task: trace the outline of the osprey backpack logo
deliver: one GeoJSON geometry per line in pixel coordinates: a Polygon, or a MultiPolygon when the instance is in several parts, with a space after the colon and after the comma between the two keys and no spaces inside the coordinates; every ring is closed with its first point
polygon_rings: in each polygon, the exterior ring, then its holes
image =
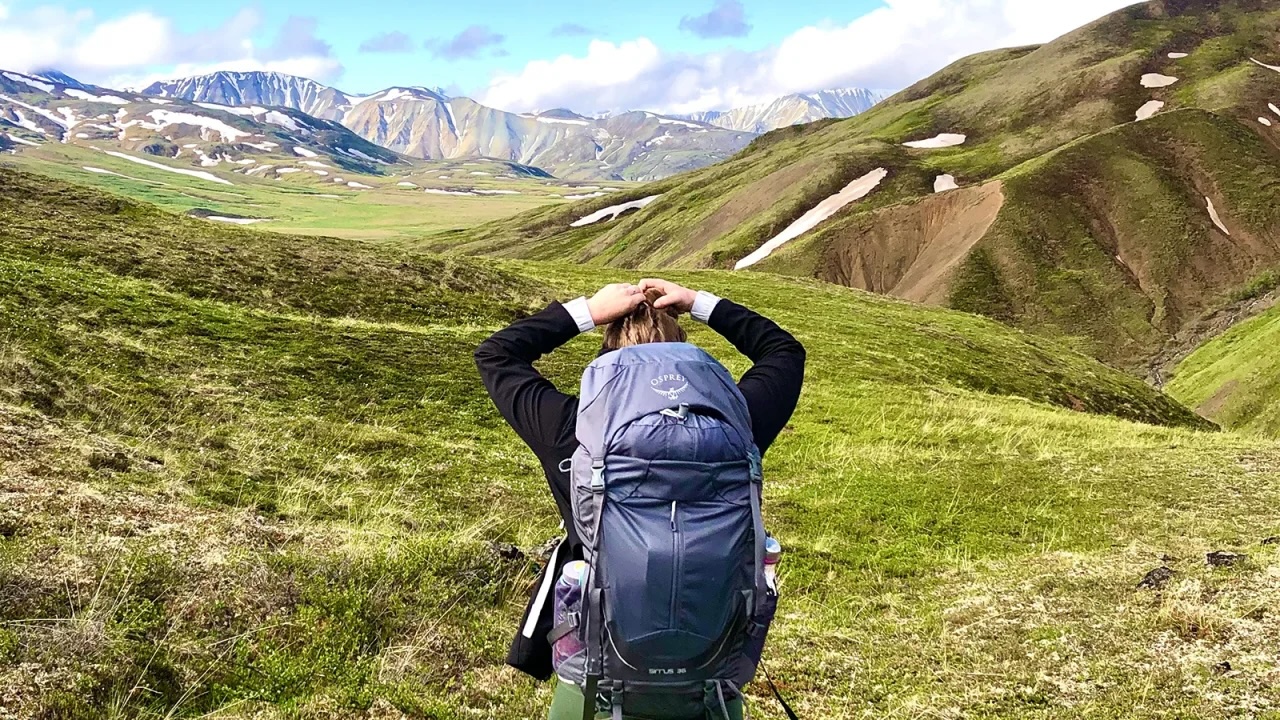
{"type": "Polygon", "coordinates": [[[672,401],[678,400],[681,394],[685,392],[689,387],[689,382],[682,374],[663,374],[651,380],[651,389],[655,392],[672,401]]]}

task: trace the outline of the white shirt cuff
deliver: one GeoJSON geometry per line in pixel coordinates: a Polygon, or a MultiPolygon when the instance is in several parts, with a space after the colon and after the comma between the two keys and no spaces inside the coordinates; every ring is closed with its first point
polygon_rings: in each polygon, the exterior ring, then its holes
{"type": "Polygon", "coordinates": [[[692,308],[691,314],[694,319],[705,324],[709,321],[710,316],[721,299],[713,294],[703,291],[699,291],[692,308]]]}
{"type": "Polygon", "coordinates": [[[581,333],[591,332],[596,326],[591,316],[590,310],[587,301],[586,297],[580,297],[576,299],[563,304],[563,307],[569,312],[581,333]]]}

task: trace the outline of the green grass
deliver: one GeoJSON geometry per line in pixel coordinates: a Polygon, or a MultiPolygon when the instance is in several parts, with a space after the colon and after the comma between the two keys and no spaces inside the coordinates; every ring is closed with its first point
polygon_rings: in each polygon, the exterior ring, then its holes
{"type": "MultiPolygon", "coordinates": [[[[379,177],[330,169],[330,177],[318,177],[307,171],[279,177],[270,172],[264,177],[220,172],[234,184],[230,186],[150,168],[75,145],[51,144],[25,149],[6,161],[20,168],[140,200],[178,213],[199,209],[226,216],[269,219],[260,228],[287,234],[317,234],[356,239],[416,241],[430,234],[470,227],[549,204],[564,204],[560,196],[575,192],[562,182],[543,178],[497,179],[503,164],[486,162],[465,167],[460,163],[420,163],[395,175],[379,177]],[[519,195],[456,196],[424,193],[421,189],[397,187],[397,182],[413,182],[419,186],[461,191],[470,189],[512,191],[519,195]],[[338,176],[372,186],[374,190],[358,190],[329,182],[338,176]],[[492,173],[487,178],[462,173],[481,168],[492,173]],[[87,171],[88,166],[117,173],[109,175],[87,171]],[[443,171],[450,179],[440,180],[443,171]]],[[[259,164],[289,165],[300,159],[260,157],[259,164]]],[[[178,160],[173,166],[191,168],[178,160]]]]}
{"type": "MultiPolygon", "coordinates": [[[[518,315],[633,274],[565,264],[445,260],[372,244],[224,229],[37,177],[0,170],[0,599],[0,699],[20,718],[531,718],[544,712],[550,691],[501,667],[538,560],[505,558],[496,545],[510,542],[530,552],[555,534],[558,521],[538,465],[494,410],[475,375],[470,352],[486,335],[518,315]]],[[[766,460],[768,523],[784,542],[783,608],[767,653],[770,670],[804,716],[1144,717],[1228,715],[1278,700],[1271,657],[1280,627],[1264,609],[1276,600],[1275,549],[1258,543],[1279,531],[1280,445],[1217,431],[1147,385],[1056,344],[975,316],[917,306],[824,284],[751,273],[696,272],[672,277],[758,308],[794,331],[810,351],[807,384],[798,412],[766,460]],[[1251,553],[1249,564],[1217,572],[1204,567],[1203,553],[1220,547],[1251,553]],[[1164,594],[1133,589],[1143,573],[1165,562],[1179,572],[1164,594]],[[1226,676],[1211,671],[1223,659],[1236,669],[1226,676]]],[[[570,388],[599,345],[587,335],[540,363],[557,384],[570,388]]],[[[748,363],[709,330],[691,325],[692,337],[740,373],[748,363]]],[[[760,687],[749,689],[757,717],[779,717],[760,687]]]]}
{"type": "MultiPolygon", "coordinates": [[[[1168,389],[1171,394],[1226,426],[1243,432],[1271,437],[1280,436],[1280,358],[1275,351],[1280,335],[1280,312],[1272,308],[1258,316],[1240,323],[1204,344],[1179,364],[1168,389]]],[[[1272,278],[1263,278],[1267,285],[1273,285],[1272,278]]]]}

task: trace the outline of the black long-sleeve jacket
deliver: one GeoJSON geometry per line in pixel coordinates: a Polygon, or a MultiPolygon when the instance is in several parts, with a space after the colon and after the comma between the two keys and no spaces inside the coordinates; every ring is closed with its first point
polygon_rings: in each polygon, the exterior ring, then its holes
{"type": "MultiPolygon", "coordinates": [[[[544,681],[552,675],[550,646],[545,637],[552,627],[551,603],[546,601],[552,582],[564,564],[582,556],[580,543],[573,529],[569,476],[558,469],[564,460],[571,458],[578,445],[575,433],[579,398],[560,391],[534,368],[533,362],[576,337],[583,330],[565,306],[555,302],[540,313],[518,321],[482,342],[474,356],[483,381],[499,411],[540,460],[569,536],[546,566],[510,651],[507,664],[544,681]]],[[[738,304],[702,294],[715,305],[706,319],[708,326],[722,335],[755,364],[737,382],[750,410],[754,440],[761,453],[765,453],[789,421],[801,392],[806,355],[802,344],[774,322],[738,304]]]]}

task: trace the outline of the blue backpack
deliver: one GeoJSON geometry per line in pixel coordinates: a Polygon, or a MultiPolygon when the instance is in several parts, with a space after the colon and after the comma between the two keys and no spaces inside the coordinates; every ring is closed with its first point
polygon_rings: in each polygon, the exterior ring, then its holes
{"type": "Polygon", "coordinates": [[[762,458],[754,443],[747,403],[727,370],[706,352],[688,343],[659,343],[625,348],[598,357],[583,374],[576,433],[580,446],[571,460],[573,520],[588,566],[576,607],[564,608],[565,619],[549,635],[553,643],[568,636],[576,651],[555,668],[561,680],[583,688],[585,719],[606,711],[614,718],[727,718],[727,706],[754,677],[777,598],[764,579],[765,532],[761,512],[762,458]]]}

